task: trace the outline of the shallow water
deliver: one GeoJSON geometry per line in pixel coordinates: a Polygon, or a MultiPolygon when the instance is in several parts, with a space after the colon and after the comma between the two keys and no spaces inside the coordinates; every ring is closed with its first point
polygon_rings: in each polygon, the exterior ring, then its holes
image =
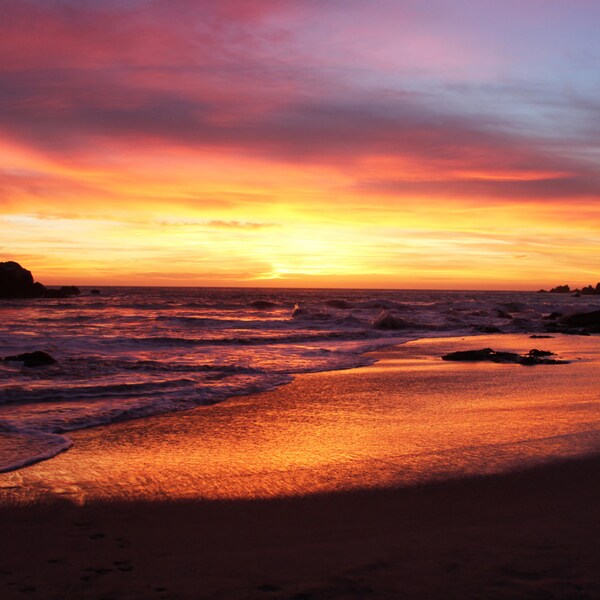
{"type": "Polygon", "coordinates": [[[43,349],[59,361],[51,367],[26,368],[17,362],[0,362],[0,472],[13,469],[54,455],[70,447],[70,431],[97,425],[212,404],[243,394],[271,389],[289,382],[298,373],[355,367],[373,362],[364,352],[417,337],[480,333],[483,327],[497,327],[507,332],[543,330],[547,313],[600,309],[600,300],[551,294],[522,293],[341,290],[284,290],[168,288],[105,288],[99,297],[84,289],[84,295],[64,300],[38,299],[0,302],[0,357],[43,349]],[[391,318],[394,329],[383,329],[376,325],[381,315],[391,318]]]}
{"type": "Polygon", "coordinates": [[[366,368],[304,375],[289,385],[271,392],[234,399],[215,406],[74,432],[74,449],[51,460],[0,477],[6,501],[23,502],[59,496],[80,503],[96,499],[237,498],[282,496],[360,488],[418,484],[426,481],[511,470],[558,459],[595,453],[600,450],[600,350],[595,337],[565,336],[533,341],[527,335],[500,335],[475,338],[443,338],[416,341],[378,353],[379,362],[366,368]],[[511,364],[445,362],[439,357],[450,350],[479,348],[485,346],[500,350],[525,352],[534,347],[553,351],[571,363],[528,367],[511,364]]]}

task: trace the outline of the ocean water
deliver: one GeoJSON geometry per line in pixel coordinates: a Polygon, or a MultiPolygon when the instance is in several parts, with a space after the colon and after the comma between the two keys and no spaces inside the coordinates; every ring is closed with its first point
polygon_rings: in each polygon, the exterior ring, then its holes
{"type": "Polygon", "coordinates": [[[72,445],[67,432],[97,425],[214,404],[239,395],[272,389],[291,381],[298,373],[344,369],[369,364],[374,360],[365,352],[419,338],[479,334],[493,327],[505,332],[543,331],[551,312],[569,313],[600,309],[600,301],[591,298],[519,292],[488,292],[156,288],[104,288],[99,296],[84,288],[81,296],[62,300],[46,299],[1,301],[0,306],[0,357],[37,350],[49,352],[58,362],[50,367],[27,368],[16,362],[0,362],[0,471],[9,471],[53,456],[72,445]]]}

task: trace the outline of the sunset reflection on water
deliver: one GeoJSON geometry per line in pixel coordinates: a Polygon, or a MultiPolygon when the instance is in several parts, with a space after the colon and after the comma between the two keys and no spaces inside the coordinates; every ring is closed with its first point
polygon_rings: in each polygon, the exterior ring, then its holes
{"type": "Polygon", "coordinates": [[[600,428],[598,354],[596,338],[567,336],[534,341],[523,335],[423,340],[378,353],[379,363],[365,368],[303,375],[291,384],[271,392],[232,399],[214,406],[71,433],[75,448],[51,460],[0,477],[0,492],[10,501],[27,501],[58,496],[80,503],[94,499],[256,498],[416,483],[444,478],[502,471],[558,458],[590,453],[600,449],[600,428]],[[443,362],[439,357],[450,350],[488,347],[523,352],[535,347],[554,351],[571,364],[528,367],[504,364],[443,362]]]}

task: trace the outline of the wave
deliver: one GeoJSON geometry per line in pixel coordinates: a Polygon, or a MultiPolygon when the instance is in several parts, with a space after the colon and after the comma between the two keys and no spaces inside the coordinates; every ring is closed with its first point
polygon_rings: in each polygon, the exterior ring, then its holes
{"type": "Polygon", "coordinates": [[[109,399],[90,405],[78,399],[71,399],[70,404],[81,404],[68,410],[60,403],[37,414],[27,411],[14,411],[0,413],[0,472],[12,470],[50,458],[72,446],[72,441],[61,433],[74,430],[193,408],[198,406],[214,404],[235,396],[267,391],[291,381],[293,376],[282,374],[264,374],[257,376],[240,376],[219,386],[200,388],[193,394],[182,394],[180,388],[166,393],[123,399],[119,402],[109,399]]]}

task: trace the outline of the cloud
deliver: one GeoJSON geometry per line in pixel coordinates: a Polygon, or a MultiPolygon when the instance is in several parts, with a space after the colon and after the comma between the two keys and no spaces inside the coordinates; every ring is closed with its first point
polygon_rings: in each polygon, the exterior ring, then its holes
{"type": "MultiPolygon", "coordinates": [[[[534,84],[508,80],[501,89],[466,81],[433,83],[407,77],[396,79],[386,63],[364,50],[371,71],[315,55],[309,44],[323,41],[321,29],[309,30],[321,15],[325,21],[339,18],[341,48],[352,47],[350,33],[366,13],[360,2],[294,2],[269,0],[208,2],[152,0],[99,5],[71,1],[21,2],[10,0],[3,5],[4,35],[0,39],[0,51],[6,59],[0,69],[0,134],[16,143],[31,147],[57,161],[104,163],[151,148],[187,152],[199,159],[212,153],[240,155],[278,163],[325,165],[356,175],[358,191],[476,196],[559,197],[596,195],[600,190],[598,181],[591,171],[587,149],[596,147],[594,127],[572,129],[574,137],[565,141],[565,126],[540,134],[539,112],[528,128],[520,125],[533,109],[550,103],[534,84]],[[540,176],[527,181],[463,180],[452,173],[466,164],[473,170],[539,172],[540,176]],[[409,177],[376,172],[371,159],[386,159],[389,171],[413,170],[409,177]],[[570,177],[545,179],[542,173],[567,169],[570,177]]],[[[418,3],[377,2],[381,12],[365,23],[369,36],[380,34],[389,45],[391,21],[406,31],[413,23],[427,40],[428,26],[438,31],[439,20],[426,20],[418,3]]],[[[586,123],[597,110],[597,102],[585,93],[578,98],[574,109],[586,123]]],[[[564,116],[568,98],[554,95],[550,104],[564,116]]],[[[443,2],[437,4],[456,29],[446,33],[455,37],[462,26],[450,15],[443,2]]],[[[52,183],[22,182],[33,195],[52,183]]]]}
{"type": "Polygon", "coordinates": [[[457,198],[477,198],[492,201],[517,201],[521,202],[544,200],[550,202],[567,198],[574,199],[596,199],[600,191],[600,177],[592,175],[583,175],[528,179],[507,180],[502,178],[494,179],[493,174],[487,179],[468,179],[464,178],[427,181],[410,181],[399,179],[364,180],[356,182],[355,189],[362,192],[424,198],[440,197],[457,198]]]}

